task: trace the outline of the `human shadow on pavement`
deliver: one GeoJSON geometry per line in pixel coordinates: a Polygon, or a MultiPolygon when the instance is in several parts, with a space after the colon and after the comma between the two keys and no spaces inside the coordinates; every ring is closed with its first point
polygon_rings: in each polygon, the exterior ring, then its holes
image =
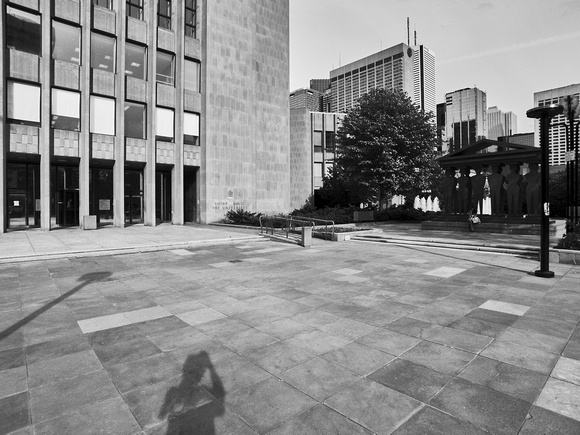
{"type": "Polygon", "coordinates": [[[164,402],[159,412],[158,418],[168,420],[166,435],[186,434],[215,435],[215,419],[224,414],[224,406],[225,392],[223,384],[215,369],[207,352],[202,351],[188,356],[183,366],[183,373],[180,384],[169,389],[166,394],[164,402]],[[209,380],[209,386],[204,382],[205,378],[209,380]]]}
{"type": "Polygon", "coordinates": [[[28,315],[13,325],[0,332],[0,341],[6,338],[51,308],[79,291],[87,285],[94,282],[107,280],[112,275],[111,272],[105,271],[103,272],[94,272],[82,275],[77,280],[80,284],[28,315]]]}

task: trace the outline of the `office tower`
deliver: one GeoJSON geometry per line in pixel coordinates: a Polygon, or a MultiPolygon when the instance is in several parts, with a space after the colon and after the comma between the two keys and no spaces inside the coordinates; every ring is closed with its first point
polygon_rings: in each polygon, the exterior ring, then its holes
{"type": "Polygon", "coordinates": [[[517,116],[512,112],[503,112],[496,106],[492,106],[487,109],[487,124],[488,130],[487,138],[493,140],[498,140],[499,137],[513,135],[517,133],[517,116]]]}
{"type": "Polygon", "coordinates": [[[448,143],[445,132],[446,126],[445,115],[446,107],[446,103],[440,103],[436,105],[436,121],[437,143],[438,150],[440,153],[444,153],[448,152],[448,143]]]}
{"type": "MultiPolygon", "coordinates": [[[[550,145],[549,164],[551,166],[566,165],[566,150],[567,146],[566,129],[564,123],[567,123],[566,115],[562,114],[553,118],[551,122],[551,127],[549,130],[549,141],[550,145]]],[[[555,104],[559,104],[561,99],[569,95],[573,96],[580,97],[580,84],[573,84],[567,86],[546,90],[534,93],[534,107],[555,104]]],[[[539,123],[536,119],[535,124],[535,146],[539,146],[539,123]]]]}
{"type": "Polygon", "coordinates": [[[474,143],[479,140],[487,137],[486,93],[478,88],[466,88],[451,92],[446,94],[446,111],[445,115],[446,129],[446,135],[449,145],[449,152],[454,152],[474,143]]]}
{"type": "Polygon", "coordinates": [[[402,43],[397,45],[330,71],[331,89],[331,112],[345,112],[355,105],[359,98],[373,88],[404,91],[412,99],[414,94],[413,61],[413,49],[402,43]]]}
{"type": "Polygon", "coordinates": [[[424,112],[430,112],[435,116],[436,110],[435,53],[423,45],[413,47],[413,102],[424,112]]]}
{"type": "Polygon", "coordinates": [[[138,223],[153,226],[160,222],[212,222],[221,219],[228,210],[239,207],[264,213],[289,212],[289,116],[288,112],[289,60],[289,9],[288,0],[254,0],[250,2],[195,0],[9,0],[2,3],[1,18],[5,28],[0,36],[5,62],[0,63],[0,138],[0,233],[14,227],[39,227],[46,230],[59,226],[124,225],[138,223]]]}

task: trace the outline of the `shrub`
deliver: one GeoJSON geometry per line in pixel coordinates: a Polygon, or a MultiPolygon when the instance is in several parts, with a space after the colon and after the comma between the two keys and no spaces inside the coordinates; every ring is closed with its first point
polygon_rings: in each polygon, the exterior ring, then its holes
{"type": "Polygon", "coordinates": [[[250,212],[243,209],[227,210],[226,217],[223,222],[232,224],[254,226],[260,226],[259,218],[263,214],[259,213],[250,212]]]}
{"type": "Polygon", "coordinates": [[[403,221],[421,221],[430,219],[438,213],[434,212],[425,212],[419,209],[415,209],[413,206],[407,205],[393,205],[385,210],[375,213],[375,221],[382,221],[392,220],[403,221]]]}
{"type": "Polygon", "coordinates": [[[576,223],[572,228],[572,231],[566,233],[558,243],[556,248],[565,249],[576,250],[580,250],[580,223],[576,223]]]}
{"type": "Polygon", "coordinates": [[[332,220],[336,224],[353,223],[353,208],[335,207],[332,208],[328,207],[321,209],[312,210],[304,207],[301,209],[297,209],[292,212],[291,215],[299,217],[307,217],[315,219],[332,220]]]}

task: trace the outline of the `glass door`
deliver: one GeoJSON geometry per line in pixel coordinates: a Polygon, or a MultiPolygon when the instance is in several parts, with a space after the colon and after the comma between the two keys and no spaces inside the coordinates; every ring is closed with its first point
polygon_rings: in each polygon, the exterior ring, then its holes
{"type": "Polygon", "coordinates": [[[125,223],[130,225],[132,224],[143,223],[143,171],[139,170],[125,170],[125,199],[124,203],[125,211],[125,223]]]}
{"type": "Polygon", "coordinates": [[[14,163],[7,163],[7,194],[6,198],[8,213],[8,229],[25,229],[31,227],[36,227],[40,225],[40,187],[39,174],[40,172],[38,164],[14,163]]]}

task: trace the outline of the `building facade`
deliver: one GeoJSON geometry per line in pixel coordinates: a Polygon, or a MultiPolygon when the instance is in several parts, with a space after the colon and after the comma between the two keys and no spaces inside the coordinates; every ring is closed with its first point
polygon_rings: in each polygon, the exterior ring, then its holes
{"type": "Polygon", "coordinates": [[[317,190],[323,186],[323,178],[333,166],[336,149],[336,133],[344,114],[316,112],[311,111],[307,108],[290,109],[290,132],[291,154],[290,164],[291,182],[291,193],[290,197],[292,209],[301,208],[309,198],[314,196],[317,190]]]}
{"type": "MultiPolygon", "coordinates": [[[[567,161],[566,156],[567,145],[566,128],[565,124],[567,121],[565,114],[561,114],[553,118],[551,122],[552,127],[549,130],[549,139],[550,147],[549,162],[550,166],[554,166],[565,165],[567,161]]],[[[580,84],[573,84],[566,86],[542,91],[534,93],[534,107],[555,104],[559,104],[561,99],[569,95],[579,97],[580,99],[580,84]]],[[[539,121],[535,120],[535,146],[539,146],[539,121]]]]}
{"type": "Polygon", "coordinates": [[[290,109],[306,108],[312,111],[318,111],[322,110],[322,103],[323,93],[317,90],[309,88],[308,89],[302,88],[294,91],[290,93],[289,97],[290,105],[290,109]]]}
{"type": "Polygon", "coordinates": [[[330,71],[331,89],[331,112],[344,113],[354,106],[359,98],[370,90],[376,88],[380,89],[397,90],[406,92],[408,96],[412,98],[414,94],[413,67],[413,51],[407,44],[402,43],[372,55],[330,71]]]}
{"type": "Polygon", "coordinates": [[[446,94],[446,100],[445,119],[446,127],[445,129],[449,152],[454,152],[474,143],[479,140],[487,137],[487,112],[486,93],[478,88],[466,88],[451,92],[446,94]]]}
{"type": "Polygon", "coordinates": [[[487,123],[488,131],[487,138],[493,140],[498,140],[499,137],[505,136],[509,136],[517,134],[517,116],[512,112],[503,112],[496,106],[492,106],[487,109],[487,123]]]}
{"type": "Polygon", "coordinates": [[[436,94],[435,53],[423,45],[413,46],[413,98],[413,102],[425,113],[430,112],[436,117],[436,94]]]}
{"type": "Polygon", "coordinates": [[[3,51],[0,115],[0,233],[12,228],[39,227],[45,230],[61,226],[111,225],[205,222],[220,220],[229,209],[241,207],[262,212],[286,212],[290,204],[288,84],[289,56],[289,8],[287,0],[254,0],[246,2],[231,0],[10,0],[3,2],[0,41],[3,51]]]}

